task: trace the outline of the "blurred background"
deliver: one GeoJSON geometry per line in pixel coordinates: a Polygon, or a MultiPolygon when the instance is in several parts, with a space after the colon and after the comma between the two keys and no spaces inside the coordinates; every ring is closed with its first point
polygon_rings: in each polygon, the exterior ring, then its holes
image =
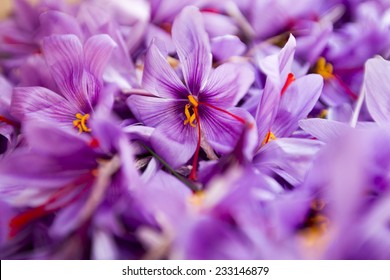
{"type": "Polygon", "coordinates": [[[0,18],[4,18],[10,11],[11,7],[11,4],[12,0],[0,0],[0,18]]]}

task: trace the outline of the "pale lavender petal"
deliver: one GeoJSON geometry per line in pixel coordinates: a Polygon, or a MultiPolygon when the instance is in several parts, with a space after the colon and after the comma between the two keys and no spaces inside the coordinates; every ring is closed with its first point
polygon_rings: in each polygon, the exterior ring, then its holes
{"type": "Polygon", "coordinates": [[[352,118],[353,114],[353,110],[352,105],[348,103],[344,103],[344,104],[337,106],[328,108],[327,118],[334,121],[344,122],[345,123],[349,122],[352,118]]]}
{"type": "Polygon", "coordinates": [[[86,69],[91,73],[92,73],[95,78],[101,81],[102,75],[114,49],[117,45],[110,36],[104,34],[100,34],[102,35],[97,35],[93,36],[87,40],[84,46],[85,64],[86,69]]]}
{"type": "Polygon", "coordinates": [[[375,121],[380,124],[390,124],[390,83],[388,80],[388,73],[390,73],[390,62],[385,60],[380,57],[375,58],[367,60],[365,67],[366,69],[364,80],[364,87],[366,94],[366,100],[367,108],[370,114],[375,121]]]}
{"type": "Polygon", "coordinates": [[[128,98],[127,103],[133,113],[137,119],[141,121],[148,126],[155,127],[165,122],[173,119],[183,124],[185,119],[184,110],[185,105],[189,101],[179,101],[171,99],[165,99],[157,97],[140,96],[136,95],[133,95],[128,98]]]}
{"type": "Polygon", "coordinates": [[[261,93],[255,117],[259,135],[259,140],[262,141],[268,132],[269,132],[277,114],[280,100],[281,92],[291,70],[293,60],[296,46],[296,42],[294,37],[290,35],[289,39],[284,48],[277,54],[265,57],[258,63],[260,68],[267,76],[266,84],[262,93],[261,93]]]}
{"type": "Polygon", "coordinates": [[[288,75],[291,71],[293,61],[296,47],[296,41],[294,36],[290,35],[289,39],[286,44],[281,50],[278,54],[272,55],[265,58],[260,61],[259,64],[260,69],[267,75],[267,79],[270,79],[273,83],[277,84],[282,88],[286,80],[288,75]]]}
{"type": "Polygon", "coordinates": [[[271,129],[271,127],[275,119],[278,110],[280,99],[280,88],[272,83],[266,83],[264,90],[260,94],[260,100],[257,107],[257,111],[255,117],[259,138],[260,144],[271,129]]]}
{"type": "Polygon", "coordinates": [[[205,28],[207,32],[211,38],[221,36],[228,34],[232,35],[240,33],[239,32],[239,30],[237,26],[232,18],[218,13],[210,12],[202,12],[203,19],[205,27],[205,28]]]}
{"type": "Polygon", "coordinates": [[[309,139],[287,138],[281,138],[268,143],[262,147],[259,153],[254,160],[254,165],[266,174],[271,170],[293,185],[303,182],[307,172],[310,168],[315,155],[319,150],[322,145],[320,141],[309,139]]]}
{"type": "Polygon", "coordinates": [[[77,109],[73,107],[65,98],[43,87],[18,87],[14,89],[14,91],[10,111],[13,116],[21,121],[25,120],[32,117],[44,120],[54,120],[63,124],[72,125],[77,109]]]}
{"type": "Polygon", "coordinates": [[[214,58],[220,61],[224,61],[232,57],[233,56],[238,56],[242,55],[245,51],[246,50],[246,46],[237,36],[231,35],[223,35],[225,36],[214,37],[211,41],[211,45],[212,53],[214,58]]]}
{"type": "Polygon", "coordinates": [[[189,125],[183,125],[183,122],[165,121],[162,125],[157,127],[154,131],[151,136],[150,141],[155,152],[160,156],[173,168],[177,168],[188,162],[190,158],[194,155],[196,149],[198,133],[197,129],[189,125]]]}
{"type": "Polygon", "coordinates": [[[71,166],[67,169],[79,168],[84,169],[89,166],[93,166],[97,163],[95,161],[96,153],[89,145],[90,140],[87,136],[78,134],[77,130],[61,129],[55,126],[56,124],[43,122],[45,121],[37,122],[34,120],[27,120],[23,128],[23,132],[26,137],[29,147],[41,156],[56,157],[63,160],[64,167],[69,162],[71,166]]]}
{"type": "Polygon", "coordinates": [[[184,113],[184,108],[188,101],[181,101],[158,98],[159,97],[150,97],[133,95],[128,98],[127,103],[130,108],[137,119],[141,121],[148,126],[157,128],[152,134],[150,140],[154,150],[170,164],[175,167],[187,162],[194,153],[197,139],[197,129],[188,124],[184,125],[185,116],[184,113]]]}
{"type": "Polygon", "coordinates": [[[74,34],[79,38],[83,38],[83,33],[81,29],[79,24],[75,18],[65,13],[57,11],[51,10],[50,11],[42,13],[39,17],[41,29],[39,35],[43,37],[52,35],[56,34],[60,35],[61,34],[74,34]]]}
{"type": "MultiPolygon", "coordinates": [[[[92,109],[92,105],[88,97],[88,90],[84,87],[93,82],[93,77],[88,77],[84,78],[84,57],[82,44],[78,38],[74,35],[52,35],[54,36],[46,37],[43,41],[43,52],[48,65],[52,71],[52,75],[57,84],[59,89],[66,99],[72,102],[82,111],[86,113],[90,112],[92,109]]],[[[95,86],[90,86],[91,90],[95,90],[95,86]]]]}
{"type": "Polygon", "coordinates": [[[323,79],[320,75],[312,74],[300,78],[291,84],[281,98],[278,112],[272,127],[272,131],[276,137],[286,137],[291,135],[298,127],[298,121],[302,119],[306,118],[317,102],[322,90],[323,83],[323,79]]]}
{"type": "MultiPolygon", "coordinates": [[[[199,113],[201,117],[200,121],[202,130],[206,139],[209,143],[217,152],[226,153],[231,151],[240,139],[246,125],[235,118],[223,112],[207,107],[206,108],[202,107],[199,113]]],[[[239,108],[232,108],[227,111],[233,114],[250,123],[252,119],[250,115],[246,110],[239,108]]]]}
{"type": "Polygon", "coordinates": [[[138,188],[134,195],[155,215],[164,217],[164,221],[168,222],[170,226],[176,228],[179,224],[185,220],[187,213],[187,205],[186,201],[191,197],[191,191],[185,185],[174,177],[160,170],[148,181],[143,188],[138,188]],[[166,204],[167,199],[171,202],[166,204]]]}
{"type": "Polygon", "coordinates": [[[1,75],[0,76],[0,91],[1,89],[0,98],[0,114],[4,114],[4,112],[9,106],[11,102],[12,91],[12,87],[11,83],[7,80],[1,75]]]}
{"type": "Polygon", "coordinates": [[[17,0],[13,1],[15,16],[17,19],[18,24],[21,28],[25,30],[29,30],[33,31],[34,29],[38,27],[39,23],[38,20],[39,10],[34,8],[34,7],[29,1],[23,0],[17,0]]]}
{"type": "Polygon", "coordinates": [[[347,130],[352,128],[347,124],[330,120],[315,118],[309,119],[299,121],[299,126],[306,132],[313,136],[319,140],[324,142],[328,142],[339,137],[347,130]]]}
{"type": "Polygon", "coordinates": [[[201,13],[197,8],[191,6],[183,9],[181,13],[176,18],[172,28],[172,37],[177,50],[180,61],[182,64],[182,69],[185,81],[191,93],[197,95],[204,85],[211,69],[212,60],[210,46],[207,33],[205,31],[201,13]]]}
{"type": "Polygon", "coordinates": [[[158,49],[154,43],[149,48],[146,56],[142,81],[143,86],[145,89],[158,96],[166,98],[182,98],[186,99],[188,95],[188,91],[177,75],[172,68],[168,63],[165,58],[158,49]]]}
{"type": "Polygon", "coordinates": [[[199,100],[222,108],[229,108],[234,106],[244,97],[254,80],[254,72],[249,65],[245,64],[225,63],[215,69],[211,73],[208,81],[203,91],[198,96],[199,100]]]}

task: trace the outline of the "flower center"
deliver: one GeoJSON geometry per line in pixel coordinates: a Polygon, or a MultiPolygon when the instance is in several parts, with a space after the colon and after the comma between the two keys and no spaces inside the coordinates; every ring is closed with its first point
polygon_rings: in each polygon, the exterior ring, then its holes
{"type": "Polygon", "coordinates": [[[91,132],[91,129],[87,127],[87,125],[86,123],[90,116],[89,114],[84,114],[78,113],[74,116],[77,118],[73,121],[73,125],[74,127],[79,129],[79,133],[86,132],[91,132]]]}
{"type": "Polygon", "coordinates": [[[314,71],[319,74],[325,79],[329,79],[334,77],[333,72],[333,66],[331,63],[327,62],[325,58],[324,57],[320,57],[318,60],[314,71]]]}
{"type": "Polygon", "coordinates": [[[266,135],[262,143],[262,145],[264,145],[273,140],[276,140],[277,139],[275,135],[270,131],[266,134],[266,135]]]}
{"type": "Polygon", "coordinates": [[[186,118],[184,121],[184,125],[190,124],[192,127],[196,127],[197,126],[193,123],[196,119],[196,115],[198,104],[198,103],[194,96],[190,95],[188,95],[188,98],[190,103],[185,105],[184,112],[186,118]]]}

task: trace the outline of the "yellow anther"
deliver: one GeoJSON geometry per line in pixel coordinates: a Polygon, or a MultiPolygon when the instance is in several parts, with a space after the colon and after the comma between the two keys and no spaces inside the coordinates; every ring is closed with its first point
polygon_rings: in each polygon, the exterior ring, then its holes
{"type": "Polygon", "coordinates": [[[167,59],[168,62],[172,68],[177,68],[179,64],[179,60],[174,58],[170,56],[168,56],[167,59]]]}
{"type": "Polygon", "coordinates": [[[314,71],[319,74],[325,79],[328,79],[333,78],[333,66],[330,62],[329,64],[324,57],[320,57],[318,60],[314,71]]]}
{"type": "Polygon", "coordinates": [[[198,207],[202,205],[206,196],[204,192],[202,191],[201,191],[194,193],[189,200],[191,205],[198,206],[198,207]]]}
{"type": "Polygon", "coordinates": [[[193,109],[197,108],[198,107],[198,103],[195,98],[191,95],[189,95],[188,98],[190,102],[190,104],[186,104],[184,109],[184,113],[186,117],[186,118],[184,121],[184,125],[186,125],[189,123],[192,127],[196,127],[196,124],[195,126],[194,122],[196,119],[196,113],[194,109],[192,115],[189,108],[193,107],[193,109]]]}
{"type": "Polygon", "coordinates": [[[275,135],[270,131],[266,134],[266,135],[262,143],[262,145],[264,145],[273,140],[276,140],[277,139],[275,135]]]}
{"type": "Polygon", "coordinates": [[[320,118],[325,119],[326,118],[328,114],[328,110],[324,109],[320,112],[319,117],[320,118]]]}
{"type": "Polygon", "coordinates": [[[90,116],[89,114],[82,115],[81,113],[77,113],[75,116],[76,118],[73,122],[73,126],[79,129],[79,133],[86,132],[91,132],[91,129],[87,127],[87,125],[86,123],[90,116]]]}
{"type": "Polygon", "coordinates": [[[198,102],[193,95],[188,95],[188,98],[192,106],[193,105],[194,107],[198,107],[198,102]]]}

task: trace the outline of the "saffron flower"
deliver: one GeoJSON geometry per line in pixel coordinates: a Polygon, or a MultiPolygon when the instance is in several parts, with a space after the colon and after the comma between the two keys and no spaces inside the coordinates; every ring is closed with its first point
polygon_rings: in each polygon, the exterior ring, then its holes
{"type": "MultiPolygon", "coordinates": [[[[31,120],[26,121],[24,129],[27,145],[6,156],[0,164],[0,175],[1,179],[0,192],[3,201],[18,209],[10,220],[7,235],[10,242],[3,242],[2,259],[12,252],[13,240],[24,239],[23,243],[29,244],[38,251],[44,251],[53,257],[61,251],[70,258],[81,258],[85,251],[94,258],[130,258],[136,251],[121,253],[114,240],[126,239],[128,233],[142,223],[149,223],[143,216],[144,211],[139,208],[134,212],[130,209],[137,204],[132,197],[132,191],[141,186],[141,180],[134,163],[133,152],[127,138],[118,126],[114,125],[111,120],[100,119],[91,119],[92,131],[90,135],[76,133],[43,121],[38,123],[31,120]],[[89,227],[94,239],[104,239],[107,244],[105,252],[93,245],[89,248],[85,247],[83,251],[72,245],[75,238],[83,238],[85,227],[89,227]],[[25,237],[40,227],[47,227],[48,234],[40,244],[25,237]]],[[[16,249],[15,255],[24,254],[16,249]]],[[[135,245],[130,242],[129,246],[135,245]]]]}
{"type": "Polygon", "coordinates": [[[88,39],[83,46],[77,36],[73,35],[54,35],[44,39],[43,44],[43,54],[50,69],[53,77],[59,90],[60,94],[54,92],[46,88],[40,87],[18,87],[14,89],[11,106],[11,114],[16,118],[22,122],[27,119],[50,120],[61,126],[75,127],[80,132],[90,132],[87,122],[90,117],[98,105],[104,106],[110,108],[110,95],[104,96],[104,89],[102,81],[102,76],[113,49],[116,45],[114,41],[107,35],[97,35],[88,39]]]}
{"type": "Polygon", "coordinates": [[[180,14],[173,23],[172,32],[172,38],[177,50],[184,80],[184,85],[180,78],[170,66],[156,44],[151,43],[146,56],[143,77],[143,87],[152,94],[148,96],[134,95],[129,97],[128,104],[135,116],[145,124],[157,128],[151,138],[152,145],[156,152],[172,165],[176,167],[185,163],[193,156],[192,170],[190,175],[190,179],[196,179],[196,168],[203,139],[209,143],[218,153],[226,153],[231,151],[247,123],[248,115],[243,109],[233,108],[246,93],[253,81],[254,76],[250,68],[246,65],[226,63],[215,69],[211,68],[212,60],[209,41],[204,28],[200,12],[194,7],[186,7],[180,14]]]}

